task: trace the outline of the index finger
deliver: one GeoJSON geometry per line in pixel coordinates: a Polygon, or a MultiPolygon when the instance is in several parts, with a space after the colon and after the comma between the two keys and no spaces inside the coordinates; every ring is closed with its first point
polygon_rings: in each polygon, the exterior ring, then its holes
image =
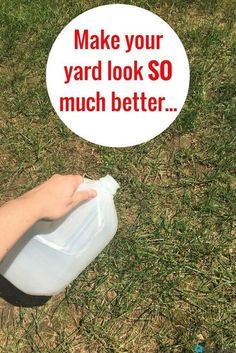
{"type": "Polygon", "coordinates": [[[79,175],[69,175],[69,176],[71,179],[73,183],[73,187],[74,191],[76,191],[80,184],[83,183],[84,179],[83,176],[79,175]]]}

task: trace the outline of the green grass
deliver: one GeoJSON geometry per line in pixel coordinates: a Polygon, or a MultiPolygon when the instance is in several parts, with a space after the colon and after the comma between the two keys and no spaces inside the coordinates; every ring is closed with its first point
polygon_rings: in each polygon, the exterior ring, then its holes
{"type": "Polygon", "coordinates": [[[157,13],[173,27],[183,41],[189,57],[191,69],[191,86],[185,107],[175,122],[166,132],[144,145],[123,149],[105,148],[91,144],[77,137],[62,124],[50,105],[45,84],[45,67],[49,50],[58,33],[76,15],[96,5],[112,3],[112,1],[34,1],[2,0],[0,4],[0,89],[1,93],[0,132],[0,199],[2,203],[21,194],[55,173],[84,173],[92,178],[97,178],[109,172],[123,185],[116,198],[119,220],[119,230],[113,241],[97,259],[61,294],[53,298],[46,305],[36,308],[15,307],[1,299],[0,352],[12,353],[19,352],[56,353],[67,352],[90,353],[191,353],[199,340],[204,340],[206,353],[236,353],[236,286],[235,268],[236,254],[235,228],[236,180],[235,139],[236,115],[235,62],[236,52],[234,2],[229,0],[211,1],[162,0],[158,1],[121,1],[127,3],[142,6],[157,13]]]}

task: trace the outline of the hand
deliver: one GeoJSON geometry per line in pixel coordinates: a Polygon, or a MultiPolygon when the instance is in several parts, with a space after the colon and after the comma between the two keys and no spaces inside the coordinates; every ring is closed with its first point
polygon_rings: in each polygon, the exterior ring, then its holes
{"type": "Polygon", "coordinates": [[[60,218],[71,210],[80,203],[90,199],[96,197],[97,194],[95,190],[91,189],[77,192],[76,191],[79,186],[83,181],[83,177],[79,175],[54,175],[47,181],[28,192],[21,196],[20,198],[29,199],[32,201],[32,207],[37,208],[38,214],[38,219],[46,219],[55,220],[60,218]]]}

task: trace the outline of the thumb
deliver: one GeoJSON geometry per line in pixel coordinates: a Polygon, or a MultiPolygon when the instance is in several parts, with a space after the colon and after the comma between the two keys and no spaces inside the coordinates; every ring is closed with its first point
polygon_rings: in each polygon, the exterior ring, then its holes
{"type": "Polygon", "coordinates": [[[72,201],[74,206],[75,206],[82,202],[93,198],[97,196],[97,192],[93,189],[87,189],[89,190],[84,190],[73,193],[75,194],[72,197],[72,201]]]}

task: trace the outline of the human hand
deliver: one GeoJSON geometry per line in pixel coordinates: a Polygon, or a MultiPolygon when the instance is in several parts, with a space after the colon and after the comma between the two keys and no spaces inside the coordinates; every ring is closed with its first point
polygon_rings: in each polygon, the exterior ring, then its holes
{"type": "Polygon", "coordinates": [[[83,177],[79,175],[53,175],[50,179],[28,192],[21,196],[20,198],[30,199],[32,202],[32,208],[37,211],[38,219],[46,219],[55,220],[60,218],[70,211],[81,202],[94,198],[97,194],[95,190],[92,189],[75,192],[79,186],[83,181],[83,177]]]}

